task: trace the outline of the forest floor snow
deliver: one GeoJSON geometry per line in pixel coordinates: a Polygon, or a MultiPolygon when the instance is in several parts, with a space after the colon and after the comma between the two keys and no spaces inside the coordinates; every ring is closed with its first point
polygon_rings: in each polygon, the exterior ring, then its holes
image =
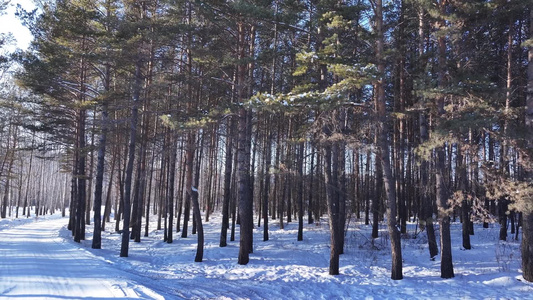
{"type": "Polygon", "coordinates": [[[471,250],[462,249],[460,223],[452,223],[452,246],[455,277],[451,279],[440,279],[440,256],[430,261],[425,232],[418,232],[415,224],[409,224],[408,233],[402,238],[403,269],[404,280],[390,280],[390,245],[385,227],[380,228],[380,237],[373,241],[370,237],[371,227],[353,219],[346,234],[345,251],[340,260],[340,276],[328,276],[329,256],[329,233],[327,219],[313,224],[304,223],[304,241],[297,241],[297,222],[291,222],[281,229],[277,220],[270,221],[270,241],[263,242],[263,226],[254,228],[254,250],[247,265],[238,265],[239,237],[237,225],[235,241],[228,241],[228,247],[219,248],[220,216],[215,214],[209,222],[204,222],[205,242],[204,261],[195,264],[197,237],[189,233],[189,237],[181,239],[181,233],[175,233],[172,245],[163,241],[163,230],[154,230],[156,224],[151,222],[149,237],[142,237],[140,243],[130,242],[129,258],[119,257],[121,235],[112,231],[102,232],[102,250],[91,249],[92,226],[87,226],[86,240],[75,244],[66,226],[69,220],[56,215],[36,218],[0,220],[0,298],[39,299],[119,298],[164,299],[533,299],[533,283],[523,281],[520,268],[520,242],[510,237],[508,242],[498,241],[499,227],[496,223],[485,229],[476,223],[471,250]]]}

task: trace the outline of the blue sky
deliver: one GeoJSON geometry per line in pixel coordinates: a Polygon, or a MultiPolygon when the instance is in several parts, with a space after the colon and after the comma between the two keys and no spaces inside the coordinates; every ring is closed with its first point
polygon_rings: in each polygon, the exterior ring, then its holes
{"type": "Polygon", "coordinates": [[[32,0],[11,0],[8,9],[4,15],[0,16],[0,33],[7,33],[11,32],[16,40],[16,46],[25,50],[29,45],[31,41],[32,37],[28,29],[24,27],[16,17],[15,15],[16,5],[19,4],[25,9],[29,10],[35,7],[32,0]]]}

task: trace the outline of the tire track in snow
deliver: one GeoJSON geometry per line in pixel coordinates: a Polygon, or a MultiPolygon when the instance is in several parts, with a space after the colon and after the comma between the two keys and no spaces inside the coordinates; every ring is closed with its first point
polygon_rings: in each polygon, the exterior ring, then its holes
{"type": "Polygon", "coordinates": [[[83,298],[88,299],[92,298],[105,299],[112,298],[143,299],[165,298],[150,290],[126,278],[122,272],[114,269],[100,260],[94,258],[91,254],[79,247],[70,243],[65,243],[57,234],[68,220],[64,222],[53,220],[38,221],[0,231],[0,292],[0,298],[22,298],[26,299],[37,298],[83,298]]]}

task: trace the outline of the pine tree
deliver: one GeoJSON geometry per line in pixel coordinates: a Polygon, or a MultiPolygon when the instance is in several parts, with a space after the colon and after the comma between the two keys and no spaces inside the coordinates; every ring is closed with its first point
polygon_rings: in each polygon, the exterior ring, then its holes
{"type": "Polygon", "coordinates": [[[402,259],[400,233],[397,226],[396,219],[397,212],[396,193],[396,189],[390,161],[390,156],[388,143],[386,126],[387,122],[385,93],[384,88],[385,69],[384,60],[384,42],[383,19],[383,4],[381,0],[375,0],[375,19],[377,39],[376,42],[376,57],[379,76],[375,84],[376,103],[375,107],[377,119],[379,123],[379,128],[377,134],[378,145],[379,149],[378,152],[383,170],[385,192],[387,200],[387,223],[391,244],[392,265],[391,272],[391,279],[396,280],[403,279],[402,268],[402,259]]]}
{"type": "Polygon", "coordinates": [[[111,62],[112,58],[110,54],[113,50],[112,45],[113,34],[115,30],[113,26],[116,8],[110,0],[102,4],[105,11],[105,16],[100,16],[103,20],[102,24],[103,34],[103,53],[99,53],[104,63],[102,67],[101,78],[103,85],[101,110],[100,131],[97,162],[94,201],[94,226],[92,246],[93,249],[101,249],[101,234],[105,220],[102,220],[101,211],[105,165],[105,161],[108,133],[110,129],[109,106],[111,91],[111,85],[112,67],[111,62]]]}
{"type": "Polygon", "coordinates": [[[86,145],[86,120],[88,105],[100,92],[94,85],[94,75],[89,66],[94,62],[89,54],[96,47],[91,38],[95,36],[94,21],[97,17],[93,1],[74,2],[70,1],[60,1],[54,6],[44,6],[42,15],[36,17],[34,12],[23,12],[22,16],[35,37],[32,49],[21,56],[20,60],[24,69],[17,75],[22,85],[32,89],[34,93],[44,96],[44,112],[53,116],[50,120],[44,122],[47,126],[54,125],[49,123],[51,121],[61,125],[54,129],[56,134],[66,137],[73,150],[72,173],[71,227],[76,242],[85,239],[86,180],[87,182],[86,165],[87,150],[86,145]]]}
{"type": "MultiPolygon", "coordinates": [[[[525,209],[524,208],[522,221],[523,223],[523,229],[521,250],[522,258],[522,270],[524,279],[533,283],[533,211],[529,202],[525,209]]],[[[527,88],[525,122],[526,128],[528,128],[530,133],[532,132],[533,128],[533,44],[529,43],[528,46],[528,56],[527,79],[527,88]]],[[[530,6],[529,15],[530,26],[529,31],[530,43],[533,38],[533,10],[530,6]]],[[[533,175],[531,169],[528,173],[528,180],[531,182],[533,175]]],[[[533,146],[530,138],[527,146],[530,150],[533,146]]],[[[531,199],[525,201],[531,201],[531,199]]]]}

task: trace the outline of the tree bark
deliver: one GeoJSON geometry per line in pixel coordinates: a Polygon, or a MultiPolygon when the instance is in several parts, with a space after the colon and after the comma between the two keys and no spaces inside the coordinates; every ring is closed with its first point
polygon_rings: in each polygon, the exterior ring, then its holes
{"type": "MultiPolygon", "coordinates": [[[[420,200],[422,208],[420,217],[424,223],[428,242],[428,248],[431,261],[438,255],[438,247],[435,234],[433,214],[433,202],[429,192],[429,186],[430,182],[429,177],[429,162],[423,158],[420,167],[420,182],[421,190],[420,194],[421,200],[420,200]]],[[[425,113],[421,111],[419,118],[421,142],[427,141],[428,137],[427,121],[425,113]]]]}
{"type": "Polygon", "coordinates": [[[102,228],[101,215],[102,198],[103,190],[103,179],[105,164],[106,143],[107,139],[108,125],[108,115],[107,100],[103,100],[105,101],[103,106],[101,120],[101,132],[99,140],[99,144],[97,160],[97,164],[94,201],[94,225],[92,247],[94,249],[101,249],[101,232],[102,228]]]}
{"type": "Polygon", "coordinates": [[[238,156],[238,175],[237,173],[238,183],[239,215],[240,219],[240,246],[238,262],[241,265],[246,265],[249,261],[249,254],[253,251],[250,247],[253,235],[252,199],[249,190],[249,179],[250,165],[249,156],[246,155],[246,143],[249,143],[249,138],[247,134],[247,110],[241,107],[239,114],[239,136],[237,156],[238,156]]]}
{"type": "MultiPolygon", "coordinates": [[[[240,243],[238,260],[238,264],[245,265],[249,262],[249,254],[253,252],[252,246],[253,240],[253,202],[250,183],[250,156],[251,132],[249,129],[250,124],[249,111],[244,107],[240,107],[238,115],[238,147],[237,152],[238,168],[237,172],[238,184],[238,195],[240,228],[240,243]]],[[[237,67],[237,82],[238,86],[237,91],[238,99],[239,103],[243,103],[245,98],[246,89],[250,83],[245,82],[246,70],[246,65],[241,61],[237,67]]],[[[238,56],[241,60],[245,58],[246,47],[245,28],[245,23],[241,19],[238,23],[238,56]]],[[[249,42],[254,43],[254,41],[249,42]]]]}
{"type": "Polygon", "coordinates": [[[227,247],[227,231],[229,227],[229,216],[230,212],[229,209],[231,197],[231,186],[233,162],[233,129],[232,131],[233,123],[230,116],[227,121],[226,140],[225,154],[224,177],[223,199],[222,210],[222,224],[220,240],[220,247],[227,247]]]}
{"type": "Polygon", "coordinates": [[[198,191],[194,186],[191,192],[192,194],[193,212],[195,219],[197,230],[197,235],[198,239],[197,250],[195,257],[195,262],[202,262],[203,258],[204,244],[204,233],[201,215],[199,203],[198,198],[198,191]]]}
{"type": "Polygon", "coordinates": [[[324,146],[324,169],[326,189],[326,194],[330,232],[330,254],[329,275],[339,275],[339,241],[340,230],[339,229],[339,218],[338,214],[339,208],[338,198],[335,192],[335,188],[333,180],[333,173],[332,160],[335,159],[332,154],[332,147],[329,143],[324,146]]]}
{"type": "Polygon", "coordinates": [[[303,208],[303,184],[304,178],[303,173],[304,147],[305,146],[302,141],[298,147],[298,154],[297,165],[299,178],[298,179],[298,190],[297,194],[298,210],[298,231],[297,240],[302,242],[303,238],[303,217],[304,213],[303,208]]]}
{"type": "MultiPolygon", "coordinates": [[[[447,202],[448,198],[448,188],[446,184],[445,167],[446,169],[445,144],[436,148],[436,200],[439,211],[440,237],[441,245],[441,278],[453,278],[454,274],[452,258],[450,227],[449,206],[447,202]]],[[[438,82],[439,88],[444,89],[446,86],[446,39],[444,35],[438,36],[438,82]]],[[[446,8],[447,0],[440,0],[438,6],[441,16],[436,23],[436,30],[444,30],[446,26],[445,20],[443,19],[446,12],[446,8]]],[[[445,114],[444,105],[444,96],[440,95],[437,99],[437,108],[439,117],[445,114]]]]}
{"type": "Polygon", "coordinates": [[[314,200],[313,194],[317,192],[314,189],[314,174],[316,166],[314,163],[315,157],[315,149],[311,146],[310,168],[309,173],[309,184],[308,205],[308,224],[313,224],[314,222],[313,216],[314,206],[315,205],[313,200],[314,200]]]}
{"type": "MultiPolygon", "coordinates": [[[[528,281],[533,282],[533,212],[530,208],[522,213],[522,244],[521,249],[523,278],[528,281]]],[[[527,89],[526,108],[525,121],[526,126],[531,132],[533,129],[533,46],[529,44],[528,51],[528,63],[527,76],[528,74],[527,89]]],[[[530,8],[529,17],[530,24],[529,33],[530,38],[533,38],[533,9],[530,8]]],[[[527,174],[527,177],[530,181],[533,174],[531,169],[527,174]]],[[[530,139],[528,145],[529,149],[533,148],[533,143],[530,139]]]]}
{"type": "Polygon", "coordinates": [[[387,125],[386,108],[386,103],[384,87],[385,63],[383,58],[384,52],[384,42],[382,0],[376,0],[375,4],[376,22],[377,41],[376,46],[376,59],[378,63],[378,67],[379,77],[375,84],[376,92],[376,110],[378,125],[378,154],[383,170],[383,180],[387,202],[387,223],[391,246],[392,263],[391,272],[391,279],[396,280],[403,279],[402,268],[402,259],[400,233],[397,227],[396,217],[397,215],[396,190],[395,181],[392,171],[387,136],[386,123],[387,125]]]}
{"type": "MultiPolygon", "coordinates": [[[[422,159],[420,166],[420,202],[421,206],[420,215],[421,223],[424,224],[428,241],[428,248],[431,260],[434,260],[438,253],[438,247],[435,234],[433,214],[433,207],[434,203],[430,194],[430,190],[429,163],[426,159],[422,159]]],[[[418,13],[418,56],[419,62],[418,71],[423,80],[426,63],[424,58],[425,52],[425,12],[424,8],[420,7],[418,13]]],[[[427,141],[429,137],[427,115],[425,111],[420,111],[419,118],[420,143],[427,141]]]]}
{"type": "Polygon", "coordinates": [[[130,133],[128,151],[128,157],[124,185],[123,224],[123,228],[121,246],[120,257],[128,257],[129,247],[130,224],[131,210],[131,190],[134,160],[135,160],[135,151],[137,130],[138,114],[138,108],[140,97],[142,78],[141,68],[142,64],[142,60],[138,58],[136,63],[135,76],[130,122],[130,133]]]}
{"type": "MultiPolygon", "coordinates": [[[[77,124],[78,128],[77,139],[78,144],[77,149],[78,153],[76,163],[76,203],[77,201],[75,216],[74,239],[77,243],[85,239],[85,224],[84,220],[85,216],[86,188],[85,168],[86,164],[86,154],[84,153],[86,145],[85,142],[85,121],[86,113],[85,109],[79,109],[77,117],[77,124]]],[[[36,209],[36,214],[38,214],[37,207],[36,209]]]]}
{"type": "Polygon", "coordinates": [[[167,234],[166,243],[173,243],[173,233],[174,211],[174,197],[176,169],[177,151],[177,142],[173,135],[175,134],[173,130],[169,130],[170,134],[169,141],[170,139],[169,151],[168,184],[168,189],[166,194],[167,212],[168,219],[167,230],[167,234]]]}
{"type": "Polygon", "coordinates": [[[7,218],[7,213],[8,207],[11,214],[11,208],[9,204],[10,194],[10,183],[12,175],[12,171],[15,158],[15,154],[17,137],[17,131],[14,125],[9,125],[8,141],[7,146],[7,150],[5,156],[5,160],[9,160],[6,176],[4,195],[3,200],[1,214],[1,218],[7,218]],[[10,142],[11,137],[13,138],[12,147],[10,150],[10,142]]]}
{"type": "Polygon", "coordinates": [[[113,180],[115,168],[116,160],[116,150],[113,155],[112,161],[111,163],[109,177],[109,181],[107,189],[105,205],[101,228],[102,231],[105,231],[105,224],[110,221],[111,207],[111,196],[113,184],[113,180]]]}
{"type": "MultiPolygon", "coordinates": [[[[265,143],[265,152],[264,156],[265,156],[264,188],[264,192],[262,201],[263,207],[263,241],[269,241],[269,230],[268,215],[269,205],[268,200],[269,202],[270,182],[271,157],[272,137],[272,133],[270,127],[267,130],[267,139],[265,143]]],[[[268,117],[269,121],[267,124],[271,126],[270,117],[268,117]]]]}
{"type": "Polygon", "coordinates": [[[461,149],[461,145],[457,145],[457,181],[459,181],[459,189],[463,196],[463,199],[461,203],[461,210],[462,232],[462,239],[463,249],[467,250],[471,250],[470,231],[470,205],[467,196],[468,179],[467,174],[466,160],[461,149]]]}

